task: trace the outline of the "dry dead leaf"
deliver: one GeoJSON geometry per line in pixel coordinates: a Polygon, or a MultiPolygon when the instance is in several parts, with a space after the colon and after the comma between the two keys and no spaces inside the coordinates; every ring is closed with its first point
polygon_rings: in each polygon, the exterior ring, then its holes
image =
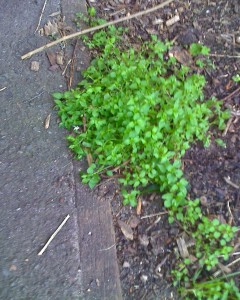
{"type": "Polygon", "coordinates": [[[56,63],[59,65],[63,65],[64,63],[63,59],[64,57],[63,52],[59,51],[61,52],[57,52],[56,57],[56,63]]]}
{"type": "Polygon", "coordinates": [[[189,254],[185,240],[182,238],[178,238],[177,241],[178,248],[181,256],[182,258],[186,258],[189,257],[189,254]]]}
{"type": "Polygon", "coordinates": [[[118,220],[118,224],[122,232],[126,239],[131,240],[133,240],[133,232],[130,226],[122,221],[120,220],[118,220]]]}
{"type": "Polygon", "coordinates": [[[32,71],[36,71],[35,72],[39,71],[39,65],[40,67],[39,62],[35,61],[32,61],[31,63],[31,67],[30,67],[32,71]]]}
{"type": "Polygon", "coordinates": [[[58,24],[54,21],[50,22],[52,21],[48,21],[47,24],[44,25],[44,33],[46,36],[55,35],[58,33],[58,24]]]}
{"type": "Polygon", "coordinates": [[[45,126],[44,124],[45,129],[48,129],[50,124],[51,114],[51,113],[46,117],[45,122],[45,126]]]}
{"type": "Polygon", "coordinates": [[[130,219],[129,223],[130,227],[134,229],[135,228],[139,225],[140,221],[140,220],[137,216],[133,215],[130,219]]]}
{"type": "Polygon", "coordinates": [[[189,66],[193,66],[193,60],[190,54],[187,50],[180,48],[182,47],[174,46],[176,47],[172,47],[169,51],[169,54],[170,58],[172,56],[176,58],[176,60],[182,64],[191,67],[189,66]]]}
{"type": "Polygon", "coordinates": [[[57,58],[56,53],[55,53],[52,51],[47,51],[46,54],[50,63],[51,67],[52,66],[57,64],[57,58]]]}

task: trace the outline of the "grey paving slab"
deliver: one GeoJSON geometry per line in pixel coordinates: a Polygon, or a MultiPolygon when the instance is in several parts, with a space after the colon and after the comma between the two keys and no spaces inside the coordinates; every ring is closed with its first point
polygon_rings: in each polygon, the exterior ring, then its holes
{"type": "MultiPolygon", "coordinates": [[[[65,137],[66,132],[58,127],[57,115],[53,108],[52,91],[66,90],[66,84],[60,70],[53,72],[49,70],[49,63],[44,51],[25,61],[21,61],[20,56],[42,45],[48,41],[34,32],[37,25],[44,1],[37,1],[0,0],[0,90],[5,87],[0,93],[0,206],[0,299],[8,300],[87,299],[121,299],[121,293],[115,248],[108,249],[114,242],[114,236],[110,204],[101,197],[101,206],[98,198],[86,187],[82,186],[79,180],[79,166],[73,161],[66,144],[65,137]],[[68,213],[70,218],[41,257],[38,253],[68,213]],[[39,72],[30,71],[31,61],[38,61],[40,65],[39,72]],[[44,121],[51,112],[50,128],[44,129],[44,121]]],[[[69,23],[75,12],[86,10],[85,1],[71,0],[48,0],[41,22],[41,26],[49,20],[49,15],[57,11],[61,11],[69,23]]],[[[88,56],[79,45],[76,54],[78,67],[86,65],[88,56]]],[[[66,59],[71,58],[72,49],[70,40],[66,50],[66,59]]],[[[61,50],[61,44],[52,50],[61,50]]]]}
{"type": "MultiPolygon", "coordinates": [[[[0,23],[0,89],[6,87],[5,91],[0,91],[0,117],[1,121],[0,130],[0,236],[0,299],[81,299],[82,288],[81,283],[81,268],[79,252],[77,213],[75,202],[74,178],[71,157],[67,149],[63,130],[58,128],[56,113],[52,110],[53,102],[50,93],[64,88],[65,82],[60,72],[52,72],[48,70],[49,66],[44,52],[39,54],[27,61],[21,61],[20,56],[45,42],[45,40],[34,33],[44,1],[20,1],[16,0],[6,1],[0,0],[0,23]],[[71,217],[42,256],[36,255],[68,213],[71,217]],[[40,63],[40,68],[38,72],[30,71],[30,64],[34,59],[40,63]],[[49,130],[44,129],[44,121],[48,113],[52,113],[49,130]]],[[[48,15],[61,9],[59,1],[51,0],[47,4],[44,14],[43,24],[48,15]]]]}

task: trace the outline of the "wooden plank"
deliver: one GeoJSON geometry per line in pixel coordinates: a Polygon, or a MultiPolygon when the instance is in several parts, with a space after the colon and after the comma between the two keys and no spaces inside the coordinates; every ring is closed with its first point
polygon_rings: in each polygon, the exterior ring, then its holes
{"type": "MultiPolygon", "coordinates": [[[[97,191],[91,191],[87,186],[82,186],[79,180],[76,183],[76,204],[78,213],[79,235],[80,260],[81,264],[82,282],[84,299],[105,299],[118,300],[122,299],[118,265],[117,260],[115,240],[115,235],[112,218],[110,199],[102,196],[97,196],[97,191]]],[[[79,178],[79,168],[75,166],[75,172],[76,178],[79,178]]]]}

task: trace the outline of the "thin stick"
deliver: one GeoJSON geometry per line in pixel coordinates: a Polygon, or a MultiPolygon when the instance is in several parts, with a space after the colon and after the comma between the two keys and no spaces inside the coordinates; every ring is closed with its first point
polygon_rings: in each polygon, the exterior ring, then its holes
{"type": "Polygon", "coordinates": [[[158,213],[153,214],[142,216],[141,219],[142,219],[154,217],[164,215],[169,213],[167,212],[160,212],[158,213]]]}
{"type": "Polygon", "coordinates": [[[83,30],[84,31],[77,32],[63,37],[57,40],[47,44],[41,47],[29,52],[21,57],[22,60],[29,58],[33,55],[53,46],[65,41],[71,39],[75,38],[79,36],[102,29],[111,25],[114,25],[131,19],[136,18],[143,15],[148,14],[161,8],[162,8],[167,5],[174,1],[175,0],[168,0],[156,6],[151,8],[144,11],[141,11],[132,15],[121,18],[117,20],[111,21],[101,25],[83,30]]]}
{"type": "Polygon", "coordinates": [[[224,177],[224,179],[226,182],[227,183],[233,187],[237,189],[240,189],[240,186],[239,186],[231,181],[229,177],[224,177]]]}
{"type": "Polygon", "coordinates": [[[116,247],[116,243],[114,244],[109,247],[104,249],[100,249],[99,251],[106,251],[112,249],[115,245],[116,247]]]}
{"type": "Polygon", "coordinates": [[[232,223],[234,220],[233,214],[232,214],[230,206],[229,201],[227,201],[227,205],[228,211],[230,215],[230,217],[228,223],[230,225],[232,225],[232,223]]]}
{"type": "Polygon", "coordinates": [[[51,242],[55,237],[67,221],[70,217],[70,215],[68,214],[56,230],[51,236],[45,245],[42,249],[38,254],[39,256],[43,254],[51,242]]]}
{"type": "Polygon", "coordinates": [[[240,115],[240,110],[236,111],[231,111],[231,114],[236,117],[239,117],[240,115]]]}
{"type": "Polygon", "coordinates": [[[231,117],[228,121],[225,129],[222,135],[222,136],[226,136],[229,129],[232,123],[233,119],[233,117],[231,117]]]}
{"type": "Polygon", "coordinates": [[[215,57],[219,57],[234,58],[240,58],[240,55],[229,55],[225,54],[227,55],[223,54],[209,54],[206,56],[215,57]]]}
{"type": "Polygon", "coordinates": [[[78,39],[76,42],[73,50],[71,63],[70,67],[70,71],[68,83],[68,87],[69,91],[71,89],[74,75],[74,66],[76,58],[76,47],[77,49],[78,39]]]}
{"type": "MultiPolygon", "coordinates": [[[[237,259],[225,266],[227,267],[227,268],[232,266],[238,262],[240,261],[240,258],[237,259]]],[[[220,270],[216,271],[213,275],[213,277],[216,277],[221,274],[222,270],[220,270]]]]}
{"type": "Polygon", "coordinates": [[[7,87],[4,87],[0,89],[0,92],[5,90],[7,87]]]}
{"type": "Polygon", "coordinates": [[[36,29],[34,33],[36,33],[39,28],[42,18],[44,11],[46,6],[47,0],[45,0],[44,4],[42,8],[41,14],[40,15],[38,24],[36,29]]]}
{"type": "Polygon", "coordinates": [[[63,75],[65,75],[67,69],[72,60],[70,59],[66,65],[66,66],[63,71],[62,74],[63,75]]]}
{"type": "Polygon", "coordinates": [[[238,88],[234,91],[225,97],[226,98],[221,99],[222,102],[223,100],[223,102],[231,98],[236,94],[239,92],[240,92],[240,87],[238,88]]]}

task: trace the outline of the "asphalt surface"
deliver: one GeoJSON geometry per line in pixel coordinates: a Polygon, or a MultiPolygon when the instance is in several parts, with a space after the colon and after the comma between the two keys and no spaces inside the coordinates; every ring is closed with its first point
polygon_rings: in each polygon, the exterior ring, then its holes
{"type": "MultiPolygon", "coordinates": [[[[77,199],[83,192],[86,202],[92,197],[86,188],[78,185],[78,196],[76,192],[76,171],[66,144],[64,130],[58,127],[56,112],[53,108],[52,92],[66,89],[66,82],[60,72],[53,72],[49,70],[49,63],[44,52],[39,53],[29,60],[21,61],[20,56],[46,43],[46,38],[34,34],[44,2],[39,0],[32,1],[28,0],[23,1],[15,0],[8,1],[0,0],[0,36],[1,40],[0,53],[0,117],[1,121],[0,130],[0,198],[1,207],[0,212],[0,299],[9,300],[32,299],[36,300],[55,299],[85,299],[86,288],[83,284],[84,271],[82,267],[85,257],[81,255],[79,229],[84,224],[79,224],[79,208],[77,204],[77,199]],[[58,234],[41,256],[37,255],[49,238],[69,213],[70,217],[58,234]],[[38,72],[30,70],[31,61],[38,61],[40,67],[38,72]],[[44,123],[46,118],[51,113],[50,127],[45,130],[44,123]]],[[[47,1],[42,20],[40,25],[46,24],[50,14],[69,7],[66,0],[63,4],[56,0],[47,1]]],[[[121,296],[114,297],[104,292],[104,297],[89,294],[88,299],[120,299],[121,296]]],[[[73,1],[69,4],[75,5],[74,9],[83,9],[84,1],[73,1]]],[[[59,50],[59,44],[54,50],[59,50]]]]}

